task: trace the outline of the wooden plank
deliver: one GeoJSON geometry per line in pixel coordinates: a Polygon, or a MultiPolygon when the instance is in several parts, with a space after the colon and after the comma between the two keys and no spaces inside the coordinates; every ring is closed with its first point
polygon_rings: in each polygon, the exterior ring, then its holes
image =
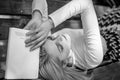
{"type": "MultiPolygon", "coordinates": [[[[0,0],[0,14],[24,14],[31,15],[31,12],[32,0],[0,0]]],[[[61,7],[68,2],[70,1],[68,0],[47,0],[48,6],[49,14],[57,9],[61,7]]]]}
{"type": "Polygon", "coordinates": [[[4,40],[8,39],[8,34],[10,26],[11,27],[15,27],[22,28],[28,23],[29,19],[25,17],[24,18],[18,19],[0,19],[0,40],[4,40]]]}
{"type": "Polygon", "coordinates": [[[31,14],[31,10],[32,0],[0,0],[0,14],[29,14],[27,15],[31,14]]]}
{"type": "MultiPolygon", "coordinates": [[[[34,0],[0,0],[0,14],[20,14],[31,15],[31,11],[32,1],[34,0]]],[[[72,0],[47,0],[48,6],[48,10],[49,14],[61,7],[70,1],[72,0]]],[[[99,4],[108,5],[106,2],[106,0],[94,0],[92,1],[96,4],[99,4]]]]}
{"type": "Polygon", "coordinates": [[[47,0],[48,6],[48,10],[49,14],[56,10],[64,5],[70,1],[68,0],[47,0]]]}

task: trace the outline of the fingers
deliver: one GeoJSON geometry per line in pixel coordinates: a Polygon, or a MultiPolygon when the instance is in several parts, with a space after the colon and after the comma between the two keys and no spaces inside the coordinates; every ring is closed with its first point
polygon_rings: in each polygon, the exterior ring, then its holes
{"type": "Polygon", "coordinates": [[[34,45],[40,42],[45,39],[45,36],[42,34],[37,34],[37,37],[35,37],[33,36],[30,40],[29,38],[26,42],[26,47],[28,47],[32,45],[34,45]]]}
{"type": "Polygon", "coordinates": [[[35,30],[33,30],[27,33],[26,35],[31,37],[25,41],[26,45],[26,47],[31,46],[31,49],[30,50],[32,51],[41,46],[45,41],[50,31],[49,25],[48,22],[43,22],[45,23],[42,23],[40,27],[35,30]]]}
{"type": "Polygon", "coordinates": [[[29,36],[34,35],[40,32],[41,30],[41,28],[37,28],[37,29],[32,30],[27,33],[26,32],[26,36],[29,36]]]}
{"type": "Polygon", "coordinates": [[[44,35],[44,31],[40,31],[42,32],[38,31],[40,32],[32,31],[29,32],[25,35],[30,36],[32,36],[25,41],[26,44],[29,43],[34,40],[39,38],[40,37],[44,35]]]}
{"type": "Polygon", "coordinates": [[[32,30],[28,32],[27,31],[26,36],[31,36],[37,34],[35,33],[38,33],[33,30],[32,30]]]}
{"type": "Polygon", "coordinates": [[[45,39],[35,45],[30,48],[30,51],[32,51],[38,48],[45,42],[46,38],[45,39]]]}
{"type": "Polygon", "coordinates": [[[35,35],[31,38],[26,41],[25,44],[26,42],[26,47],[27,47],[31,46],[30,51],[32,51],[38,48],[45,42],[47,35],[45,32],[40,32],[42,33],[36,34],[36,37],[35,35]]]}

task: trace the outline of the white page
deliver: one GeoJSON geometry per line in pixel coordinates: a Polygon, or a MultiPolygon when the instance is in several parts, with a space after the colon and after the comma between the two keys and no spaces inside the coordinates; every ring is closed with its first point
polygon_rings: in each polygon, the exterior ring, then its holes
{"type": "Polygon", "coordinates": [[[25,47],[26,33],[27,32],[29,31],[21,29],[15,28],[10,28],[9,33],[8,47],[7,56],[6,67],[5,78],[8,79],[34,79],[38,78],[39,64],[39,49],[35,50],[31,52],[30,52],[29,48],[25,47]]]}

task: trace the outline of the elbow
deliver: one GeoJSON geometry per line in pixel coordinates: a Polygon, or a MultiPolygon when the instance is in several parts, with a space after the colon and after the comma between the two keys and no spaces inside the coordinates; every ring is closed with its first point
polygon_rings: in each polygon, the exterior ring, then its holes
{"type": "MultiPolygon", "coordinates": [[[[86,61],[87,69],[91,69],[96,67],[102,63],[103,59],[103,52],[100,53],[99,51],[98,53],[95,53],[98,55],[90,55],[85,58],[86,61]]],[[[90,53],[88,54],[92,54],[94,53],[90,53]]]]}
{"type": "Polygon", "coordinates": [[[102,57],[101,59],[97,60],[99,59],[93,61],[92,64],[89,65],[89,69],[90,69],[94,68],[98,66],[102,63],[103,59],[102,57]]]}

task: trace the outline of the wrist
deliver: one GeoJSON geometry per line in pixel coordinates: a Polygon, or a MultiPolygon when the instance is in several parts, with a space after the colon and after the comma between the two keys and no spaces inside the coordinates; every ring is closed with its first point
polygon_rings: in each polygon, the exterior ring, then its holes
{"type": "Polygon", "coordinates": [[[36,18],[42,20],[42,15],[40,11],[38,10],[34,10],[32,13],[32,18],[36,18]]]}

